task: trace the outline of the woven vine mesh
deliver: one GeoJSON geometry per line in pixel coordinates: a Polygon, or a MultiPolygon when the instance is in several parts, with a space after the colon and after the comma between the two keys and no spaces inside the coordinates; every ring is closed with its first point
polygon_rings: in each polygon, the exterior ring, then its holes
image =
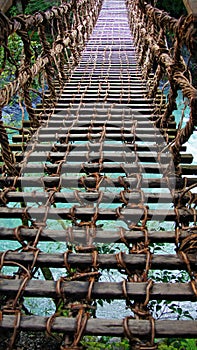
{"type": "MultiPolygon", "coordinates": [[[[143,1],[83,0],[64,3],[60,6],[29,16],[22,15],[9,19],[1,13],[2,72],[6,70],[7,61],[15,66],[15,77],[0,90],[0,103],[2,108],[7,105],[13,97],[17,99],[22,115],[21,128],[5,124],[1,116],[0,129],[1,140],[0,217],[9,221],[8,227],[1,225],[0,239],[14,241],[18,244],[16,249],[2,249],[0,254],[1,280],[1,296],[0,329],[12,330],[7,346],[8,350],[14,348],[22,331],[43,330],[56,339],[61,349],[83,349],[83,335],[115,335],[128,338],[131,349],[156,349],[155,337],[179,336],[195,337],[196,321],[156,320],[154,307],[160,307],[160,298],[169,302],[196,301],[196,256],[197,244],[196,221],[196,178],[187,175],[195,175],[196,167],[184,164],[192,161],[192,157],[185,153],[185,144],[196,128],[196,90],[192,84],[189,68],[182,56],[182,48],[186,45],[192,56],[196,46],[196,32],[191,15],[177,20],[143,1]],[[123,312],[118,319],[103,319],[97,315],[98,303],[104,299],[109,301],[121,299],[123,312]],[[48,317],[29,314],[26,297],[48,298],[53,304],[53,309],[48,317]],[[190,116],[185,126],[176,126],[172,114],[175,108],[179,89],[190,107],[190,116]],[[186,271],[188,277],[185,283],[176,278],[158,282],[154,277],[155,270],[161,273],[172,270],[186,271]],[[9,38],[16,34],[22,44],[20,60],[15,62],[9,45],[9,38]],[[173,253],[162,254],[154,248],[157,243],[172,243],[173,253]],[[117,270],[116,281],[102,281],[107,270],[112,278],[112,270],[117,270]],[[168,49],[166,36],[169,32],[173,33],[172,47],[168,49]],[[45,250],[43,241],[53,241],[52,252],[45,250]],[[36,94],[42,102],[35,108],[32,93],[36,94]],[[33,39],[35,32],[41,44],[36,48],[33,39]],[[168,100],[163,92],[167,83],[169,87],[168,100]],[[11,141],[8,130],[18,131],[11,141]],[[62,252],[57,251],[57,242],[63,242],[62,252]],[[8,266],[15,267],[9,272],[8,266]]],[[[112,315],[116,310],[116,304],[112,303],[112,315]]]]}

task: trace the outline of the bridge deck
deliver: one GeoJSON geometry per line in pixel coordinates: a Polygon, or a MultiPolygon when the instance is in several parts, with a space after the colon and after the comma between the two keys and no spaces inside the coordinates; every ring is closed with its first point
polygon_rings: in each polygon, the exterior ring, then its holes
{"type": "MultiPolygon", "coordinates": [[[[44,330],[68,333],[71,342],[80,336],[80,328],[86,334],[127,336],[132,342],[137,336],[152,349],[154,337],[180,336],[196,337],[196,321],[166,319],[154,320],[156,307],[152,301],[166,300],[177,303],[196,301],[196,285],[188,278],[185,283],[175,276],[174,270],[196,269],[196,257],[190,252],[190,262],[186,260],[185,255],[176,252],[180,246],[187,244],[188,230],[174,228],[179,220],[185,227],[196,220],[196,209],[185,207],[173,209],[185,189],[186,198],[188,188],[196,182],[194,167],[189,165],[192,161],[192,156],[185,153],[186,148],[182,147],[180,170],[183,175],[176,176],[171,153],[166,146],[176,136],[176,126],[173,120],[163,133],[154,126],[154,100],[146,98],[147,87],[136,61],[136,55],[129,27],[126,7],[123,0],[105,0],[96,25],[84,51],[80,62],[64,88],[57,105],[49,119],[43,118],[43,124],[28,143],[24,154],[17,153],[16,157],[19,162],[20,177],[0,177],[1,186],[9,189],[2,197],[1,218],[20,219],[23,225],[13,228],[0,228],[0,239],[20,241],[23,250],[1,253],[1,266],[15,266],[16,277],[18,268],[23,269],[22,278],[8,279],[6,271],[1,280],[1,290],[11,298],[17,306],[21,297],[53,298],[53,307],[58,305],[60,313],[49,319],[41,315],[21,316],[20,325],[16,326],[17,315],[4,312],[1,327],[7,329],[18,328],[22,330],[44,330]],[[103,307],[102,314],[106,313],[107,320],[100,317],[87,319],[87,315],[96,313],[94,301],[101,299],[122,299],[119,318],[115,306],[112,302],[110,316],[103,307]],[[154,272],[163,275],[168,271],[165,281],[152,283],[154,272]],[[163,253],[160,243],[169,243],[170,251],[163,253]],[[44,242],[55,242],[53,247],[48,252],[44,242]],[[54,279],[47,275],[46,267],[51,268],[54,279]],[[106,243],[112,243],[107,252],[106,243]],[[36,272],[38,267],[42,272],[41,276],[36,272]],[[61,250],[55,251],[59,243],[61,250]],[[77,316],[77,329],[75,322],[77,316]]],[[[13,136],[12,148],[16,151],[21,149],[21,142],[25,140],[24,135],[13,136]]],[[[55,309],[47,311],[52,316],[55,309]]]]}

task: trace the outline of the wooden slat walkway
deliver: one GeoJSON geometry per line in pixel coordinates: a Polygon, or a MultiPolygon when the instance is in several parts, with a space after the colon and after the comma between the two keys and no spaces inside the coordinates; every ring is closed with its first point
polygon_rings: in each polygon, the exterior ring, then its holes
{"type": "MultiPolygon", "coordinates": [[[[1,198],[0,218],[21,218],[22,225],[15,228],[0,228],[0,240],[20,241],[23,250],[0,253],[2,266],[14,266],[23,270],[19,280],[2,275],[0,284],[1,292],[18,305],[21,296],[45,298],[61,299],[70,318],[55,315],[50,322],[46,317],[33,315],[21,317],[18,329],[30,331],[47,329],[49,333],[53,331],[69,334],[71,344],[73,333],[79,334],[74,321],[78,311],[83,313],[82,321],[77,318],[78,325],[83,328],[84,334],[127,336],[133,342],[137,336],[152,350],[154,337],[195,337],[197,333],[197,320],[156,320],[154,329],[154,316],[148,308],[149,300],[186,301],[195,302],[196,283],[189,280],[185,283],[178,280],[151,283],[151,271],[187,270],[189,265],[192,271],[196,271],[197,263],[196,256],[189,251],[190,262],[184,260],[184,255],[176,252],[178,247],[188,239],[188,230],[174,228],[178,218],[184,226],[195,221],[197,213],[195,208],[181,207],[174,211],[174,206],[185,188],[185,199],[187,204],[187,189],[196,182],[196,167],[191,167],[192,155],[186,153],[186,146],[182,147],[180,170],[185,176],[194,175],[187,178],[175,174],[172,156],[167,147],[166,132],[169,136],[168,142],[176,136],[176,127],[173,120],[164,134],[154,126],[154,100],[146,98],[147,86],[141,75],[136,59],[136,55],[129,27],[125,2],[121,0],[105,0],[96,25],[84,51],[79,65],[74,71],[64,89],[56,107],[49,119],[43,117],[43,125],[37,130],[28,144],[25,153],[17,153],[16,158],[19,163],[20,177],[0,177],[1,186],[9,189],[1,198]],[[91,318],[83,325],[87,310],[91,314],[94,309],[93,301],[104,298],[124,300],[123,315],[127,307],[131,309],[131,318],[124,318],[121,314],[119,319],[113,319],[113,307],[109,319],[91,318]],[[60,278],[56,281],[43,280],[33,276],[27,271],[46,267],[64,269],[60,278]],[[119,272],[121,282],[99,282],[104,269],[113,269],[119,272]],[[65,252],[46,252],[42,242],[66,242],[65,252]],[[155,243],[172,243],[172,252],[163,254],[153,249],[155,243]],[[115,243],[120,246],[116,252],[106,254],[105,247],[100,244],[115,243]],[[39,243],[42,251],[36,248],[39,243]]],[[[6,308],[0,329],[12,329],[17,316],[6,313],[6,308]]],[[[24,135],[13,136],[13,150],[20,152],[24,135]]],[[[191,228],[189,234],[196,235],[196,231],[191,228]]]]}

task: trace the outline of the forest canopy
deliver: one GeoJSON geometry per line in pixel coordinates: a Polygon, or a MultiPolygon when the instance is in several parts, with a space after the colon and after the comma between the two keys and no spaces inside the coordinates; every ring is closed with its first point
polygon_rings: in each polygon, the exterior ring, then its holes
{"type": "MultiPolygon", "coordinates": [[[[57,5],[58,5],[62,2],[59,0],[38,0],[40,1],[34,0],[14,0],[13,5],[10,12],[15,14],[18,13],[23,12],[27,14],[31,14],[37,11],[44,11],[52,6],[57,5]]],[[[178,18],[182,15],[186,14],[186,10],[182,0],[157,0],[155,1],[157,7],[166,11],[172,16],[178,18]]],[[[148,1],[152,3],[153,1],[150,0],[148,1]]]]}

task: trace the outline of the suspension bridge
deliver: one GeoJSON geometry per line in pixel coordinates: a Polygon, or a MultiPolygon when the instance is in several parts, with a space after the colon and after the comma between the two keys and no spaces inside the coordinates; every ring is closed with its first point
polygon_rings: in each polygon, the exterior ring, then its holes
{"type": "MultiPolygon", "coordinates": [[[[196,51],[196,37],[195,4],[187,0],[188,15],[177,20],[147,2],[134,0],[72,0],[43,12],[38,12],[33,15],[22,15],[9,19],[1,12],[2,73],[6,68],[7,61],[15,65],[14,75],[0,90],[1,113],[14,97],[21,111],[21,126],[6,125],[1,114],[0,125],[1,162],[0,183],[0,216],[1,220],[0,241],[16,244],[16,248],[1,249],[0,256],[1,275],[0,284],[0,330],[7,333],[6,345],[8,349],[13,349],[21,332],[45,331],[51,336],[60,336],[57,341],[61,349],[81,349],[84,335],[128,337],[131,349],[157,349],[156,339],[169,337],[196,338],[197,332],[196,309],[197,283],[196,170],[192,154],[188,153],[186,143],[195,130],[197,118],[197,93],[189,69],[182,56],[182,49],[186,46],[192,58],[196,51]],[[155,317],[155,310],[159,310],[162,299],[167,305],[193,301],[193,319],[172,317],[155,317]],[[118,318],[97,316],[98,300],[121,300],[122,313],[118,318]],[[54,307],[48,316],[28,310],[25,302],[26,298],[39,298],[41,305],[43,299],[52,300],[54,307]],[[183,119],[186,107],[190,106],[190,114],[186,123],[177,124],[173,115],[179,90],[187,103],[182,112],[183,119]],[[21,39],[22,50],[19,61],[14,61],[8,39],[14,35],[21,39]],[[185,271],[188,279],[180,280],[173,271],[185,271]],[[169,278],[157,280],[154,276],[157,272],[162,276],[168,270],[169,278]],[[161,244],[169,244],[171,251],[164,254],[161,249],[161,244]],[[109,275],[115,270],[115,279],[103,279],[107,270],[109,275]],[[167,43],[167,34],[172,33],[171,49],[167,43]],[[38,48],[33,41],[35,32],[39,39],[38,48]],[[50,243],[51,251],[47,251],[46,242],[50,243]],[[57,243],[65,249],[57,250],[57,243]],[[15,131],[10,139],[10,130],[15,131]]],[[[111,316],[117,307],[112,302],[111,316]]]]}

